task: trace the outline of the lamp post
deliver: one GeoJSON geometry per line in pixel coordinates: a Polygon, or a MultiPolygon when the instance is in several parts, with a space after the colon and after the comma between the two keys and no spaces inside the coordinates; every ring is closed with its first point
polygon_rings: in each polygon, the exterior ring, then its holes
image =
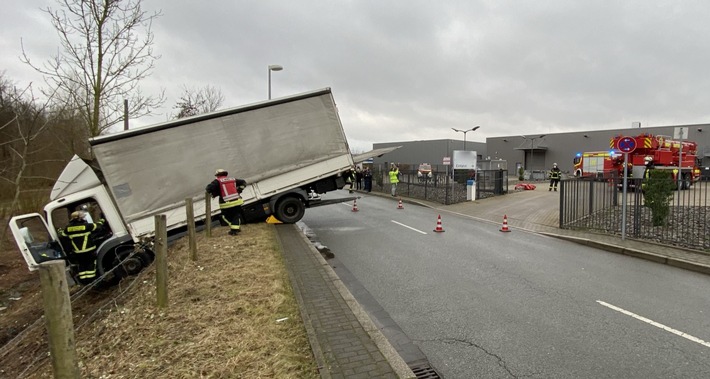
{"type": "Polygon", "coordinates": [[[270,101],[271,97],[271,72],[274,71],[280,71],[284,68],[280,65],[269,65],[268,68],[268,98],[270,101]]]}
{"type": "Polygon", "coordinates": [[[541,139],[545,137],[547,135],[541,135],[537,137],[534,137],[530,138],[523,135],[522,137],[525,139],[530,139],[531,141],[531,166],[530,164],[531,179],[534,179],[534,174],[533,176],[534,170],[533,166],[534,160],[533,161],[534,154],[534,143],[536,139],[541,139]]]}
{"type": "Polygon", "coordinates": [[[461,130],[454,128],[450,128],[456,132],[462,132],[464,135],[464,140],[463,149],[465,152],[466,148],[466,134],[469,132],[477,130],[481,126],[476,126],[472,128],[467,130],[461,130]]]}

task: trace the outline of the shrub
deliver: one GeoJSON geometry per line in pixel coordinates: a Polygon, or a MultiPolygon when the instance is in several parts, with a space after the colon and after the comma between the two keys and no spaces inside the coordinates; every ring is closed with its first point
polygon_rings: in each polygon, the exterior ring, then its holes
{"type": "Polygon", "coordinates": [[[649,207],[652,213],[652,220],[653,226],[661,226],[666,224],[670,210],[670,204],[672,197],[672,192],[675,187],[675,184],[669,171],[652,169],[649,174],[649,177],[643,185],[644,202],[644,206],[649,207]]]}

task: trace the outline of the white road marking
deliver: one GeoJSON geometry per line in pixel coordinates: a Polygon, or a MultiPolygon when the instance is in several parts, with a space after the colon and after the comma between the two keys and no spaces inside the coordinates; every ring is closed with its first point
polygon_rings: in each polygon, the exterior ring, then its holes
{"type": "Polygon", "coordinates": [[[597,300],[598,303],[604,306],[627,315],[654,326],[692,341],[707,347],[710,347],[710,343],[698,338],[688,334],[664,325],[644,317],[623,309],[607,303],[600,300],[597,300]]]}
{"type": "Polygon", "coordinates": [[[427,233],[414,228],[401,223],[393,220],[390,221],[392,222],[399,225],[417,232],[426,235],[427,233]]]}

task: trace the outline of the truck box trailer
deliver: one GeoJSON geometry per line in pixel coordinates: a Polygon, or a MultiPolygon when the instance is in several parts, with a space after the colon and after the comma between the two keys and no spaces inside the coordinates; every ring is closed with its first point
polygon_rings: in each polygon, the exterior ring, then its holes
{"type": "Polygon", "coordinates": [[[215,168],[227,169],[231,175],[245,180],[248,184],[242,193],[245,222],[263,221],[271,214],[286,224],[301,220],[306,208],[323,204],[318,195],[342,188],[345,184],[343,173],[351,169],[354,163],[331,91],[328,88],[97,137],[89,140],[95,160],[88,162],[74,155],[54,185],[43,215],[37,213],[13,217],[10,226],[18,246],[30,270],[35,270],[41,262],[50,259],[64,259],[71,263],[70,254],[58,239],[58,230],[67,224],[71,213],[78,210],[85,211],[90,221],[101,217],[105,220],[107,232],[97,242],[97,275],[109,281],[137,273],[153,260],[152,240],[154,233],[154,215],[166,215],[168,233],[175,233],[187,226],[185,199],[193,198],[195,219],[210,222],[219,209],[215,200],[209,211],[205,209],[205,187],[214,177],[215,168]]]}

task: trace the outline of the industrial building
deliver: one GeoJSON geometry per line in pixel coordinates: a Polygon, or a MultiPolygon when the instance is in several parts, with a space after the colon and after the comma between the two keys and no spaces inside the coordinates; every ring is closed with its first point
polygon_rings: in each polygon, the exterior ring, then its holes
{"type": "Polygon", "coordinates": [[[518,168],[523,168],[527,172],[538,172],[542,174],[556,162],[563,173],[573,174],[573,160],[576,154],[587,151],[602,151],[611,149],[610,140],[615,136],[622,135],[631,137],[646,133],[673,137],[677,128],[684,127],[687,133],[684,139],[696,142],[698,146],[697,154],[704,176],[710,176],[710,124],[642,127],[559,133],[489,137],[485,143],[455,140],[440,140],[375,143],[372,149],[397,146],[402,146],[398,149],[375,159],[374,164],[389,162],[416,163],[424,162],[441,165],[445,156],[451,157],[453,150],[463,150],[476,151],[479,161],[494,160],[506,160],[509,175],[517,176],[518,168]]]}

